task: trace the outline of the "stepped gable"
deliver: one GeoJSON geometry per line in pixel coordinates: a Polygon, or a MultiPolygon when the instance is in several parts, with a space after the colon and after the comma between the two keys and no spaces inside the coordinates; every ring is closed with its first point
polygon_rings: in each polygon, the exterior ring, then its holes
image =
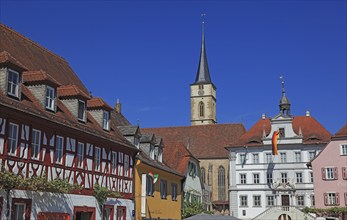
{"type": "MultiPolygon", "coordinates": [[[[293,119],[293,129],[295,133],[299,135],[301,129],[303,137],[303,144],[310,144],[320,142],[318,143],[324,142],[328,143],[331,137],[330,132],[325,129],[316,119],[311,116],[294,116],[293,119]]],[[[270,119],[266,118],[265,119],[261,119],[244,134],[240,138],[237,142],[230,146],[259,146],[263,145],[262,140],[264,132],[267,137],[271,131],[271,124],[270,119]]]]}
{"type": "Polygon", "coordinates": [[[164,160],[168,166],[174,169],[180,173],[180,174],[185,175],[188,167],[188,163],[190,158],[195,158],[191,152],[187,149],[183,143],[179,142],[165,142],[165,139],[164,142],[164,147],[163,156],[164,160]]]}
{"type": "Polygon", "coordinates": [[[90,93],[78,77],[71,68],[65,59],[57,55],[26,37],[1,23],[0,24],[0,52],[6,51],[8,53],[13,57],[15,57],[16,61],[26,68],[27,70],[36,71],[40,69],[50,74],[59,84],[63,85],[74,84],[85,93],[90,97],[90,93]]]}
{"type": "Polygon", "coordinates": [[[164,140],[164,144],[169,141],[170,142],[180,142],[184,144],[195,157],[199,159],[206,158],[228,158],[228,152],[225,148],[231,143],[233,143],[239,139],[241,135],[245,134],[245,129],[244,125],[240,124],[212,124],[210,125],[184,126],[180,127],[145,128],[140,130],[144,133],[153,133],[156,135],[161,136],[164,140]]]}

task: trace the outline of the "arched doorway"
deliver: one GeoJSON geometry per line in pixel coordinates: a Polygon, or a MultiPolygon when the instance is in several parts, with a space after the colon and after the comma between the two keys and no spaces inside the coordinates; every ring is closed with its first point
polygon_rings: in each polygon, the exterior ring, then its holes
{"type": "Polygon", "coordinates": [[[289,215],[285,214],[281,214],[278,218],[278,220],[291,220],[291,217],[289,215]]]}

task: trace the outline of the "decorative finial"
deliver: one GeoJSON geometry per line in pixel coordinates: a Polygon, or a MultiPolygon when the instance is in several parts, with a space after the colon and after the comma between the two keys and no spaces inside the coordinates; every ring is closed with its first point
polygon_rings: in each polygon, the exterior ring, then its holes
{"type": "Polygon", "coordinates": [[[204,13],[201,14],[202,20],[202,31],[204,34],[204,30],[205,18],[206,14],[204,13]]]}
{"type": "Polygon", "coordinates": [[[283,74],[282,76],[281,74],[280,78],[282,82],[282,93],[285,93],[285,89],[284,85],[285,83],[283,74]]]}

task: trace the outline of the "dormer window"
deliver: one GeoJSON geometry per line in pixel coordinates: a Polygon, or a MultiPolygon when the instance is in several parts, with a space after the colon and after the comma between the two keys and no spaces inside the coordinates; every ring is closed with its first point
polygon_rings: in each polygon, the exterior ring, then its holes
{"type": "Polygon", "coordinates": [[[108,119],[110,119],[110,115],[108,111],[103,111],[103,129],[108,130],[110,129],[110,125],[109,124],[110,120],[108,119]]]}
{"type": "Polygon", "coordinates": [[[46,109],[48,109],[54,111],[55,109],[55,89],[49,86],[47,86],[46,91],[45,105],[46,109]]]}
{"type": "Polygon", "coordinates": [[[85,108],[86,110],[85,102],[81,100],[78,100],[78,120],[83,121],[85,121],[85,108]]]}
{"type": "Polygon", "coordinates": [[[18,97],[19,97],[19,82],[20,80],[19,73],[13,70],[9,69],[8,70],[8,77],[7,90],[7,94],[11,96],[18,97]]]}

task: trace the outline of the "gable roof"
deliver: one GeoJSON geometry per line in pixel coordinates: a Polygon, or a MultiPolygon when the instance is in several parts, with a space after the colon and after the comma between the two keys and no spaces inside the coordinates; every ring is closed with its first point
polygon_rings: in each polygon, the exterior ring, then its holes
{"type": "Polygon", "coordinates": [[[240,124],[212,124],[210,125],[203,125],[189,126],[175,127],[147,128],[141,129],[142,133],[153,133],[160,136],[164,138],[164,144],[167,142],[180,142],[184,144],[195,157],[199,159],[204,158],[228,158],[228,151],[224,147],[228,146],[238,140],[241,135],[245,133],[245,129],[244,125],[240,124]]]}
{"type": "Polygon", "coordinates": [[[26,70],[28,69],[21,63],[16,59],[9,53],[6,51],[1,51],[0,49],[0,66],[4,65],[8,65],[17,69],[20,69],[21,71],[26,70]]]}
{"type": "Polygon", "coordinates": [[[52,77],[49,74],[42,70],[37,70],[39,71],[29,71],[23,72],[23,82],[26,84],[34,84],[38,82],[45,82],[51,85],[58,86],[60,86],[59,82],[58,82],[52,77]]]}
{"type": "MultiPolygon", "coordinates": [[[[307,144],[321,142],[325,142],[325,143],[329,142],[331,135],[318,121],[311,116],[294,116],[293,119],[293,129],[296,134],[299,134],[301,129],[303,137],[303,144],[307,144]]],[[[271,131],[271,122],[269,118],[265,118],[259,120],[256,124],[251,127],[246,133],[241,136],[237,142],[230,146],[258,146],[262,145],[262,139],[264,132],[267,137],[271,131]]]]}
{"type": "Polygon", "coordinates": [[[73,84],[75,85],[86,94],[90,96],[89,92],[82,82],[74,72],[69,65],[66,60],[38,44],[12,29],[0,23],[0,52],[5,51],[15,57],[16,61],[29,70],[35,71],[41,69],[45,71],[51,75],[58,82],[63,85],[73,84]]]}
{"type": "Polygon", "coordinates": [[[193,158],[197,160],[189,150],[185,147],[183,143],[179,142],[165,142],[164,144],[165,148],[163,152],[163,157],[166,164],[170,167],[174,169],[183,175],[185,175],[188,167],[188,163],[190,158],[193,158]]]}
{"type": "Polygon", "coordinates": [[[90,109],[98,109],[100,108],[108,110],[113,110],[113,108],[108,105],[102,98],[98,97],[96,97],[89,99],[87,102],[87,108],[90,109]]]}
{"type": "Polygon", "coordinates": [[[331,138],[334,139],[347,139],[347,124],[346,124],[331,138]]]}

